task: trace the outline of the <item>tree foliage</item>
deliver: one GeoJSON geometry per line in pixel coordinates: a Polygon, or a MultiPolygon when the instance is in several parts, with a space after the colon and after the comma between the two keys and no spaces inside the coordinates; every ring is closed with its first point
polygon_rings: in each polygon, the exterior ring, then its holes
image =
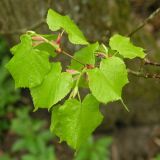
{"type": "Polygon", "coordinates": [[[93,131],[99,126],[102,121],[103,117],[99,109],[99,102],[107,104],[107,103],[119,100],[124,104],[121,96],[123,87],[128,83],[128,73],[123,58],[127,58],[132,59],[136,57],[144,58],[145,54],[142,48],[138,47],[131,43],[129,38],[121,35],[113,35],[110,39],[109,45],[99,44],[98,42],[91,44],[87,41],[85,37],[76,24],[67,16],[63,16],[50,9],[47,16],[47,24],[52,31],[61,31],[57,36],[49,35],[43,35],[30,31],[21,36],[21,42],[10,50],[14,55],[6,66],[15,81],[16,87],[22,87],[29,88],[32,96],[34,105],[36,110],[39,108],[45,108],[51,111],[52,115],[51,122],[51,130],[59,137],[61,141],[65,141],[74,149],[78,150],[81,146],[88,138],[93,131]],[[69,41],[74,44],[85,45],[72,56],[63,50],[61,44],[62,35],[64,31],[68,34],[69,41]],[[63,54],[71,58],[71,62],[65,71],[62,71],[61,62],[49,61],[49,57],[54,57],[58,54],[63,54]],[[82,100],[81,98],[79,89],[82,85],[91,92],[82,100]],[[65,102],[60,101],[65,98],[65,102]]]}

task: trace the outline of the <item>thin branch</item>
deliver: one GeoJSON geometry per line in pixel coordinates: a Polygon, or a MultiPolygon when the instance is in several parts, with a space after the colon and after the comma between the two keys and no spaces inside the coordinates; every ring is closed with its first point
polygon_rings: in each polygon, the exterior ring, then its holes
{"type": "MultiPolygon", "coordinates": [[[[75,61],[79,63],[84,66],[86,66],[86,64],[85,64],[80,61],[76,59],[71,55],[65,51],[60,48],[58,48],[57,51],[57,53],[61,53],[69,57],[75,61]]],[[[39,36],[44,42],[48,43],[54,47],[55,47],[55,44],[42,36],[39,35],[39,36]]]]}
{"type": "Polygon", "coordinates": [[[160,67],[160,63],[155,62],[151,61],[150,60],[145,58],[144,61],[145,66],[146,65],[150,65],[160,67]]]}
{"type": "Polygon", "coordinates": [[[69,57],[75,61],[79,63],[84,66],[85,66],[85,64],[76,59],[71,55],[65,51],[63,50],[62,49],[61,53],[69,57]]]}
{"type": "Polygon", "coordinates": [[[135,29],[130,33],[127,35],[130,37],[134,34],[141,29],[151,20],[157,15],[160,13],[160,7],[158,8],[148,17],[135,29]]]}
{"type": "Polygon", "coordinates": [[[128,68],[128,73],[130,73],[138,77],[142,77],[147,79],[150,78],[156,79],[160,79],[160,74],[154,74],[146,73],[144,74],[140,72],[129,69],[128,68]]]}

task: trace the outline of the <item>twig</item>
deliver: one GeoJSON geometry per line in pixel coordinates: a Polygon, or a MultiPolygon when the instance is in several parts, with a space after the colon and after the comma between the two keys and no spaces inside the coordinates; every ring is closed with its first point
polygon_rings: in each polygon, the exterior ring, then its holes
{"type": "Polygon", "coordinates": [[[85,66],[85,64],[76,59],[71,55],[65,51],[63,50],[62,49],[61,53],[69,57],[75,61],[79,63],[84,66],[85,66]]]}
{"type": "Polygon", "coordinates": [[[144,60],[144,64],[147,65],[157,66],[160,67],[160,63],[150,61],[150,60],[145,58],[144,60]]]}
{"type": "Polygon", "coordinates": [[[158,8],[148,17],[135,29],[130,33],[127,35],[130,37],[134,34],[141,29],[151,20],[157,15],[160,13],[160,7],[158,8]]]}
{"type": "Polygon", "coordinates": [[[130,73],[138,77],[148,78],[159,79],[160,79],[160,75],[158,74],[154,74],[146,73],[144,74],[140,72],[129,69],[128,68],[128,73],[130,73]]]}
{"type": "MultiPolygon", "coordinates": [[[[71,55],[65,51],[60,48],[58,48],[57,51],[57,53],[61,53],[69,57],[75,61],[79,63],[84,66],[86,66],[86,64],[85,64],[80,61],[76,59],[71,55]]],[[[39,36],[44,42],[48,43],[54,47],[55,47],[55,44],[47,39],[40,35],[39,36]]]]}

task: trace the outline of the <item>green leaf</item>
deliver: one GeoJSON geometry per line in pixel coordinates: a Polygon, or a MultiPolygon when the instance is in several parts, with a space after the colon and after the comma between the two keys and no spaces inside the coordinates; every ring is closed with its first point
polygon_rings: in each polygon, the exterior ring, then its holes
{"type": "Polygon", "coordinates": [[[23,155],[21,159],[24,160],[56,160],[57,159],[55,153],[54,148],[51,146],[48,147],[46,146],[43,151],[39,151],[38,154],[32,154],[30,153],[23,155]]]}
{"type": "Polygon", "coordinates": [[[110,158],[110,153],[109,146],[111,145],[112,141],[113,140],[109,137],[102,137],[98,139],[94,140],[93,137],[89,137],[89,139],[85,142],[87,143],[84,143],[76,155],[74,159],[75,160],[94,160],[92,159],[99,160],[109,160],[110,158]]]}
{"type": "Polygon", "coordinates": [[[67,73],[68,72],[62,73],[61,72],[61,68],[62,70],[60,63],[53,63],[52,66],[51,70],[45,78],[42,84],[36,87],[30,89],[31,91],[31,95],[32,95],[35,108],[49,108],[51,107],[66,96],[68,94],[72,87],[73,82],[71,74],[67,73]]]}
{"type": "Polygon", "coordinates": [[[55,57],[56,56],[55,49],[52,45],[51,47],[51,44],[47,43],[42,43],[33,48],[40,50],[48,52],[52,57],[55,57]]]}
{"type": "MultiPolygon", "coordinates": [[[[95,51],[98,49],[99,45],[97,41],[96,43],[88,45],[88,46],[83,48],[76,52],[75,51],[74,58],[77,60],[83,63],[84,64],[90,64],[94,65],[95,63],[95,51]]],[[[85,66],[72,59],[71,62],[71,66],[69,67],[76,70],[80,70],[85,66]]]]}
{"type": "Polygon", "coordinates": [[[37,50],[32,47],[31,37],[28,35],[23,35],[21,38],[21,43],[14,48],[12,48],[13,53],[14,55],[7,65],[6,66],[7,70],[8,69],[15,81],[16,88],[17,87],[30,87],[28,88],[34,87],[40,84],[44,78],[44,77],[49,71],[50,70],[49,55],[47,52],[37,50]]]}
{"type": "Polygon", "coordinates": [[[49,27],[52,31],[56,31],[62,28],[63,29],[67,32],[70,42],[72,42],[74,44],[84,44],[82,45],[88,44],[88,43],[85,38],[83,34],[71,19],[67,16],[63,16],[54,11],[50,9],[49,9],[47,17],[47,23],[49,26],[49,27]]]}
{"type": "Polygon", "coordinates": [[[25,141],[24,139],[18,139],[12,146],[12,151],[15,152],[25,149],[26,146],[25,141]]]}
{"type": "Polygon", "coordinates": [[[129,58],[132,59],[136,57],[144,58],[145,56],[145,54],[143,48],[138,47],[134,45],[130,42],[130,38],[126,37],[116,34],[117,35],[112,36],[110,39],[109,46],[110,44],[111,49],[118,51],[120,55],[121,55],[125,58],[129,58]]]}
{"type": "Polygon", "coordinates": [[[77,99],[70,99],[65,102],[65,104],[60,107],[54,107],[52,112],[51,131],[53,131],[56,135],[60,137],[60,141],[65,141],[73,148],[77,150],[78,150],[81,145],[82,144],[87,140],[90,135],[101,122],[103,118],[103,117],[99,110],[99,104],[97,100],[91,95],[87,95],[81,104],[77,99]]]}
{"type": "Polygon", "coordinates": [[[22,156],[22,160],[36,160],[37,158],[37,156],[31,154],[27,154],[22,156]]]}
{"type": "Polygon", "coordinates": [[[90,70],[87,71],[89,79],[89,87],[92,93],[96,98],[99,101],[103,103],[107,103],[111,101],[120,100],[121,98],[121,94],[123,86],[128,83],[127,72],[124,62],[119,58],[117,57],[112,57],[110,58],[104,59],[102,60],[100,65],[100,69],[97,68],[90,70]]]}
{"type": "Polygon", "coordinates": [[[16,45],[11,48],[11,52],[14,56],[17,52],[18,53],[24,52],[24,47],[25,49],[25,50],[29,50],[30,49],[32,44],[32,40],[31,36],[30,36],[26,34],[24,36],[23,34],[20,38],[21,43],[20,41],[20,43],[16,45]]]}
{"type": "MultiPolygon", "coordinates": [[[[8,153],[4,153],[0,156],[1,160],[11,160],[11,158],[9,154],[8,153]]],[[[16,160],[14,159],[13,158],[12,156],[12,159],[13,160],[16,160]]]]}

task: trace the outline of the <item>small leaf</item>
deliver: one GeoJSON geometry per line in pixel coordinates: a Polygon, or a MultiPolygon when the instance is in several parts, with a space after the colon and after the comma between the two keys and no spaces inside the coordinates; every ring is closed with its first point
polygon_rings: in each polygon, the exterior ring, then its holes
{"type": "Polygon", "coordinates": [[[54,107],[52,112],[51,131],[52,131],[58,136],[59,136],[61,141],[65,141],[73,148],[77,150],[78,150],[81,145],[87,140],[90,135],[97,127],[101,122],[103,118],[103,117],[99,110],[99,104],[97,100],[91,95],[87,95],[81,104],[77,99],[70,99],[65,102],[63,106],[58,107],[54,107]]]}
{"type": "MultiPolygon", "coordinates": [[[[84,64],[90,64],[94,65],[95,63],[95,51],[98,49],[99,45],[97,41],[96,43],[88,45],[88,46],[83,48],[76,52],[75,51],[74,57],[75,59],[83,63],[84,64]]],[[[81,70],[84,66],[83,65],[79,63],[74,60],[73,61],[72,59],[70,68],[77,70],[81,70]]]]}
{"type": "Polygon", "coordinates": [[[100,69],[97,68],[93,69],[87,71],[89,80],[89,87],[92,93],[96,98],[99,101],[103,103],[107,103],[113,101],[122,99],[121,98],[121,94],[123,86],[128,83],[127,72],[124,62],[119,58],[117,57],[110,57],[112,58],[103,59],[100,65],[100,69]]]}
{"type": "Polygon", "coordinates": [[[15,81],[16,88],[17,87],[30,87],[28,88],[34,87],[40,84],[41,84],[42,81],[44,77],[49,71],[50,70],[49,55],[47,52],[37,50],[32,47],[32,41],[30,36],[28,35],[23,35],[21,38],[21,43],[19,44],[14,48],[12,48],[13,53],[14,55],[7,65],[6,66],[7,70],[8,69],[15,81]]]}
{"type": "Polygon", "coordinates": [[[38,86],[30,89],[31,90],[31,94],[33,98],[34,105],[36,109],[39,108],[49,108],[51,107],[66,96],[69,92],[71,90],[73,81],[72,78],[71,74],[67,73],[68,72],[61,73],[61,68],[62,70],[60,63],[53,63],[52,66],[51,70],[45,78],[41,85],[38,86]]]}
{"type": "Polygon", "coordinates": [[[112,50],[114,50],[118,51],[120,55],[121,55],[125,58],[129,58],[132,59],[136,57],[144,58],[145,56],[145,54],[143,48],[138,47],[134,45],[130,42],[130,38],[126,37],[116,34],[117,35],[112,36],[110,39],[110,40],[109,44],[112,50]]]}
{"type": "Polygon", "coordinates": [[[83,34],[70,18],[67,16],[63,16],[54,11],[50,9],[49,9],[47,17],[47,23],[49,26],[49,27],[52,31],[56,31],[62,28],[63,29],[67,32],[70,42],[72,42],[74,44],[84,44],[82,45],[88,44],[88,43],[85,38],[83,34]]]}

